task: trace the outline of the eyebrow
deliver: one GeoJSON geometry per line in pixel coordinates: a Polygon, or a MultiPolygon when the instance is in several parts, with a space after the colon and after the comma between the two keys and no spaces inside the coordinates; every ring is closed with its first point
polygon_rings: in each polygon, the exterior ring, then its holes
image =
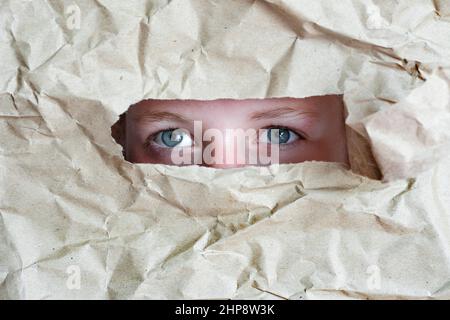
{"type": "Polygon", "coordinates": [[[280,108],[268,110],[266,111],[261,111],[255,112],[251,114],[250,119],[255,120],[261,120],[277,118],[285,117],[289,117],[302,116],[307,115],[313,117],[317,117],[319,113],[315,111],[305,110],[289,107],[280,107],[280,108]]]}
{"type": "Polygon", "coordinates": [[[151,112],[145,111],[147,112],[139,112],[133,116],[134,119],[139,122],[149,122],[170,121],[189,123],[193,121],[189,119],[184,117],[183,116],[176,113],[169,112],[163,111],[149,111],[151,112]]]}

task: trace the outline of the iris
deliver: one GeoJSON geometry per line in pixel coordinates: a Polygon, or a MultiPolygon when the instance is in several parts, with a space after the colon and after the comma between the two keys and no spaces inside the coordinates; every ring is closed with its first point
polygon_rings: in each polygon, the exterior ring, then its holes
{"type": "Polygon", "coordinates": [[[188,132],[184,130],[180,129],[169,129],[161,131],[155,136],[154,141],[157,144],[163,147],[170,148],[191,146],[193,142],[188,132]]]}
{"type": "Polygon", "coordinates": [[[279,144],[285,144],[290,140],[291,136],[291,132],[289,129],[279,128],[272,128],[267,130],[267,138],[270,143],[279,144]]]}

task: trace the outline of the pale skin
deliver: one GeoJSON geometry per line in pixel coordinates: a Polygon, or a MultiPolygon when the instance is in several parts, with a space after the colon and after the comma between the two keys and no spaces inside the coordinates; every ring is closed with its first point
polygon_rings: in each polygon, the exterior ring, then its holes
{"type": "MultiPolygon", "coordinates": [[[[227,140],[226,130],[253,129],[258,132],[256,138],[248,142],[248,146],[260,148],[275,143],[279,148],[279,163],[298,163],[306,161],[315,161],[336,162],[348,165],[348,160],[345,134],[344,111],[342,96],[330,95],[302,99],[292,98],[282,98],[237,100],[225,99],[208,101],[196,100],[144,100],[132,106],[117,124],[113,126],[113,136],[123,146],[125,159],[134,163],[148,163],[173,164],[172,151],[192,152],[196,148],[206,148],[211,141],[198,141],[198,137],[194,137],[194,121],[201,121],[203,132],[213,128],[215,133],[223,133],[223,139],[216,148],[223,148],[223,153],[231,151],[224,149],[232,142],[227,140]],[[174,138],[174,129],[183,129],[182,134],[174,138]]],[[[225,159],[220,164],[203,161],[200,165],[223,169],[247,165],[237,161],[233,156],[234,161],[225,159]]],[[[236,148],[233,152],[240,152],[236,148]]]]}

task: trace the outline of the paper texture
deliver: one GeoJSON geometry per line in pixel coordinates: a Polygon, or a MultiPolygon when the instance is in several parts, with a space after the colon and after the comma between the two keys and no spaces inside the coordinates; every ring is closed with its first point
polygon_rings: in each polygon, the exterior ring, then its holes
{"type": "Polygon", "coordinates": [[[41,1],[5,1],[0,4],[0,299],[332,299],[450,298],[450,94],[450,4],[446,1],[218,1],[184,0],[162,1],[41,1]],[[343,94],[347,110],[348,140],[352,171],[335,164],[317,163],[223,170],[199,167],[173,167],[161,165],[134,165],[123,160],[120,147],[112,140],[110,127],[130,105],[143,99],[192,99],[289,97],[303,97],[328,94],[343,94]]]}

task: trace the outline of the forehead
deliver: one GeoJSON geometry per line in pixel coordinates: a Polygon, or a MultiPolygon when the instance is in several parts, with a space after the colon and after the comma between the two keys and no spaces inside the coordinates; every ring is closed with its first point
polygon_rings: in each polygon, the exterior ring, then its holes
{"type": "Polygon", "coordinates": [[[130,110],[134,115],[144,114],[151,112],[175,112],[179,114],[197,114],[202,115],[205,111],[209,114],[214,113],[221,113],[225,112],[230,115],[235,113],[242,114],[251,113],[257,111],[266,111],[286,107],[317,111],[320,108],[327,107],[340,104],[342,100],[340,96],[334,95],[324,96],[304,98],[282,98],[250,99],[238,100],[230,99],[208,100],[159,100],[151,99],[142,101],[132,106],[130,110]]]}

